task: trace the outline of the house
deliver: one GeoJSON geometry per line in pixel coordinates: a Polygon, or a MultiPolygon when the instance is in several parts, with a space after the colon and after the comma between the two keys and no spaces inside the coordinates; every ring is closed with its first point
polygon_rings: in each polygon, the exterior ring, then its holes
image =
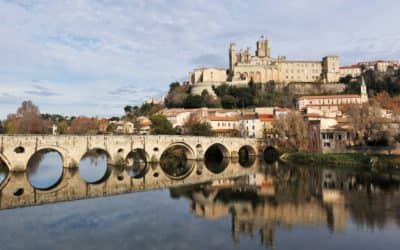
{"type": "Polygon", "coordinates": [[[115,132],[119,134],[133,134],[134,132],[134,124],[132,122],[128,121],[117,121],[116,123],[115,121],[116,127],[115,132]]]}
{"type": "Polygon", "coordinates": [[[144,116],[141,116],[137,118],[135,123],[136,133],[142,135],[146,135],[150,134],[151,130],[151,127],[152,123],[149,118],[148,118],[144,116]]]}

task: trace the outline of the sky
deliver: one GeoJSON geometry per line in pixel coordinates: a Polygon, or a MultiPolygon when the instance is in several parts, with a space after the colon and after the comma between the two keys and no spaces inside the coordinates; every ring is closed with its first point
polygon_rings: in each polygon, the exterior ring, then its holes
{"type": "Polygon", "coordinates": [[[345,65],[365,60],[386,59],[400,59],[400,0],[283,0],[279,1],[263,0],[186,0],[68,0],[0,0],[0,120],[15,111],[23,100],[31,100],[38,105],[42,113],[57,113],[65,115],[113,116],[122,114],[124,105],[137,105],[152,97],[161,97],[166,93],[171,82],[187,80],[188,72],[194,68],[206,66],[228,67],[228,43],[235,42],[238,48],[255,47],[256,40],[262,35],[269,38],[272,56],[285,55],[289,59],[320,59],[326,55],[334,54],[340,56],[341,64],[345,65]]]}

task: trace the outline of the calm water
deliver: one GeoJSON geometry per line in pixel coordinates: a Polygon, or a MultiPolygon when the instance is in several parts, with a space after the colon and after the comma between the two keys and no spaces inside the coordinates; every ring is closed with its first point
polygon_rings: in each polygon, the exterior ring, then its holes
{"type": "MultiPolygon", "coordinates": [[[[348,170],[305,168],[274,165],[263,165],[254,172],[239,177],[210,181],[205,183],[101,198],[57,203],[31,207],[0,210],[0,249],[188,249],[381,249],[400,249],[400,178],[395,174],[380,175],[376,173],[348,170]]],[[[56,152],[47,152],[32,163],[28,177],[29,183],[38,189],[45,190],[57,184],[63,173],[59,171],[60,160],[56,152]]],[[[73,175],[89,183],[101,181],[109,170],[106,157],[99,151],[85,157],[81,162],[79,171],[73,175]]],[[[8,174],[5,166],[0,166],[0,182],[4,180],[8,174]]]]}

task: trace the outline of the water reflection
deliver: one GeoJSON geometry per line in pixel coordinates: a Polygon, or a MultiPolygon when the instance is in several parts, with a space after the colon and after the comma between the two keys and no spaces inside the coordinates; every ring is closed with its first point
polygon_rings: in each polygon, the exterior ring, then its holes
{"type": "Polygon", "coordinates": [[[205,164],[208,170],[212,171],[211,172],[216,174],[221,173],[228,167],[229,162],[229,158],[228,152],[224,146],[220,144],[215,144],[210,147],[209,147],[205,153],[205,164]]]}
{"type": "Polygon", "coordinates": [[[162,169],[165,173],[173,178],[182,178],[189,174],[192,168],[191,165],[188,160],[188,155],[189,153],[187,149],[183,147],[175,146],[177,147],[172,147],[168,149],[161,155],[160,164],[160,165],[162,169]]]}
{"type": "Polygon", "coordinates": [[[145,151],[142,149],[135,149],[128,154],[127,159],[127,164],[126,162],[128,172],[131,177],[136,178],[143,178],[146,174],[148,170],[147,156],[145,151]]]}
{"type": "Polygon", "coordinates": [[[79,164],[79,173],[82,179],[83,179],[88,183],[95,183],[99,182],[103,180],[107,177],[109,173],[108,160],[108,155],[105,151],[93,149],[87,152],[82,158],[79,164]]]}
{"type": "Polygon", "coordinates": [[[7,176],[8,174],[8,168],[4,162],[0,159],[0,183],[1,185],[7,176]]]}
{"type": "MultiPolygon", "coordinates": [[[[35,190],[27,183],[25,173],[10,173],[10,181],[2,188],[0,196],[0,208],[6,208],[47,203],[66,200],[80,199],[162,188],[169,188],[171,200],[154,203],[160,199],[153,191],[121,198],[120,203],[126,204],[130,199],[136,202],[126,205],[130,208],[110,218],[108,213],[119,209],[108,209],[102,216],[112,219],[110,226],[111,231],[130,218],[133,222],[129,224],[135,233],[140,229],[133,227],[139,223],[161,225],[160,221],[171,219],[177,234],[182,236],[180,241],[190,241],[193,237],[191,228],[202,228],[197,231],[209,239],[218,234],[219,239],[230,237],[229,242],[224,241],[218,247],[234,248],[244,242],[248,245],[254,241],[270,248],[280,248],[289,232],[298,232],[303,238],[291,247],[322,249],[314,246],[314,235],[329,232],[325,239],[331,243],[336,240],[340,246],[337,234],[347,236],[359,230],[370,229],[377,233],[390,229],[397,235],[400,231],[400,176],[396,173],[383,173],[352,170],[288,166],[283,166],[277,163],[266,165],[257,161],[249,168],[233,161],[229,162],[222,174],[212,174],[207,171],[198,171],[206,164],[197,161],[185,169],[197,169],[181,180],[171,179],[160,165],[147,166],[146,157],[138,153],[131,156],[137,160],[128,161],[128,166],[119,168],[113,167],[100,168],[102,173],[107,172],[107,178],[90,184],[80,178],[84,172],[80,169],[65,169],[62,183],[52,190],[35,190]],[[139,169],[146,166],[145,178],[132,178],[130,172],[135,164],[139,164],[139,169]],[[139,216],[129,213],[131,206],[138,210],[147,211],[139,216]],[[174,212],[173,218],[167,213],[168,209],[175,210],[181,206],[185,208],[174,212]],[[148,213],[147,208],[157,205],[156,212],[148,213]],[[185,213],[189,206],[191,214],[203,220],[195,219],[185,213]],[[135,199],[141,195],[145,197],[140,203],[135,199]],[[188,231],[179,231],[179,228],[189,228],[188,231]],[[228,245],[232,241],[238,245],[228,245]],[[304,244],[312,247],[299,247],[304,244]]],[[[96,152],[85,157],[92,165],[92,170],[96,170],[102,164],[107,165],[107,157],[101,152],[96,152]]],[[[88,201],[95,209],[106,198],[88,201]]],[[[80,226],[91,228],[95,226],[83,218],[80,226]]],[[[74,217],[66,212],[65,217],[67,221],[74,217]]],[[[142,226],[139,236],[147,235],[142,226]]],[[[203,248],[207,248],[209,241],[203,241],[203,248]]],[[[104,230],[103,224],[95,230],[104,230]]],[[[39,160],[48,159],[48,154],[39,160]]],[[[97,216],[89,221],[97,221],[97,216]]],[[[163,239],[170,242],[175,239],[163,239]]],[[[154,228],[149,234],[154,235],[154,228]]],[[[76,210],[80,211],[79,204],[76,210]]],[[[395,241],[397,236],[391,239],[395,241]]]]}
{"type": "Polygon", "coordinates": [[[357,225],[373,229],[381,229],[389,225],[400,227],[400,193],[399,189],[400,179],[399,175],[329,169],[282,167],[276,165],[267,167],[257,172],[246,176],[212,181],[207,184],[196,185],[188,187],[170,189],[171,197],[186,197],[190,202],[191,211],[194,215],[208,219],[231,217],[232,239],[239,242],[242,234],[253,237],[259,234],[261,243],[268,246],[273,246],[275,231],[279,228],[290,228],[308,225],[324,226],[332,232],[342,232],[347,230],[350,221],[357,225]]]}
{"type": "Polygon", "coordinates": [[[53,150],[42,150],[35,153],[30,159],[28,163],[28,169],[27,171],[28,179],[32,186],[36,188],[45,190],[54,187],[61,180],[63,172],[63,160],[60,154],[53,150]]]}

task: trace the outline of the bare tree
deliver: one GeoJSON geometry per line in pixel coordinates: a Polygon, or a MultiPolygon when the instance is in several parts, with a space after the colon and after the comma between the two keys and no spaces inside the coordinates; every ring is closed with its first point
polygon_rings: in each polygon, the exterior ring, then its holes
{"type": "Polygon", "coordinates": [[[303,151],[308,149],[308,132],[307,125],[300,113],[293,111],[289,111],[285,116],[280,116],[273,121],[273,126],[277,134],[278,134],[280,143],[284,145],[292,148],[299,151],[303,151]]]}
{"type": "Polygon", "coordinates": [[[45,133],[47,128],[49,124],[41,118],[39,108],[34,104],[30,101],[24,101],[18,109],[16,114],[9,114],[5,122],[5,125],[7,133],[27,133],[36,134],[45,133]]]}

